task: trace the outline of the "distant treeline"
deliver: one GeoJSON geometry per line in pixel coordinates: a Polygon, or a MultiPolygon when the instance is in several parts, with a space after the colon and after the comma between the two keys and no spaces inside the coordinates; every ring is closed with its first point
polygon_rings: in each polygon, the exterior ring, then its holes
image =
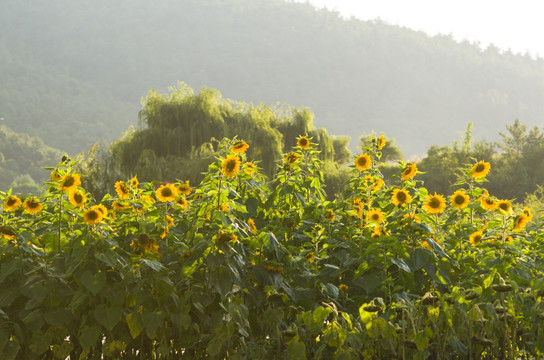
{"type": "MultiPolygon", "coordinates": [[[[23,0],[3,2],[0,19],[0,117],[13,130],[41,136],[46,144],[71,152],[87,150],[90,144],[100,140],[112,141],[131,124],[135,125],[140,97],[152,87],[163,91],[178,79],[197,89],[208,87],[220,89],[225,96],[247,102],[273,104],[277,102],[306,106],[314,110],[316,127],[326,127],[331,134],[385,133],[397,139],[403,153],[423,155],[430,146],[448,144],[456,138],[458,131],[472,121],[474,138],[499,141],[500,137],[489,129],[500,129],[518,118],[530,126],[541,123],[544,112],[544,60],[500,51],[492,46],[483,51],[476,44],[455,42],[450,36],[430,37],[422,33],[376,21],[347,20],[335,12],[314,9],[311,5],[277,0],[165,0],[152,2],[141,0],[75,2],[67,0],[45,1],[23,0]]],[[[350,148],[355,151],[357,143],[352,141],[350,148]]]]}

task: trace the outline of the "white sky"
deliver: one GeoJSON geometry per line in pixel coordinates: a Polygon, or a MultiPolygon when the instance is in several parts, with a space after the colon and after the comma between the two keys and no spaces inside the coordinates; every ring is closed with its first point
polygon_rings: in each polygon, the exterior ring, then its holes
{"type": "Polygon", "coordinates": [[[441,34],[451,34],[458,42],[465,39],[471,42],[478,42],[484,49],[491,43],[501,49],[523,54],[528,53],[534,56],[544,57],[544,1],[540,0],[433,0],[293,0],[297,2],[310,2],[318,8],[326,7],[331,10],[336,10],[344,16],[348,18],[352,16],[364,20],[370,20],[378,18],[388,23],[426,32],[430,35],[441,34]]]}

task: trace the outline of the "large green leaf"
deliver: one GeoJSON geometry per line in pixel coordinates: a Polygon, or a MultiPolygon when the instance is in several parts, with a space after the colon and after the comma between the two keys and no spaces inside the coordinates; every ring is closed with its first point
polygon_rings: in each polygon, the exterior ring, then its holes
{"type": "Polygon", "coordinates": [[[104,286],[106,282],[106,274],[101,271],[96,272],[98,273],[93,274],[87,270],[81,275],[80,280],[83,286],[87,289],[94,295],[98,294],[104,286]]]}
{"type": "Polygon", "coordinates": [[[107,307],[103,304],[100,304],[94,309],[93,314],[95,319],[102,325],[107,329],[111,331],[117,323],[118,323],[122,316],[122,311],[120,307],[107,307]]]}

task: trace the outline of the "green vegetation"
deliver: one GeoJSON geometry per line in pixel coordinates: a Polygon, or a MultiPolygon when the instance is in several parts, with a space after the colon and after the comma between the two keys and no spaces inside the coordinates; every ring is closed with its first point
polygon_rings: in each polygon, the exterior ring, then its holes
{"type": "Polygon", "coordinates": [[[224,96],[247,102],[273,104],[277,102],[308,106],[315,114],[315,124],[336,135],[349,134],[354,141],[350,147],[354,152],[358,135],[375,131],[396,138],[405,156],[423,155],[430,146],[449,144],[469,121],[474,123],[474,138],[498,141],[501,137],[493,129],[502,129],[517,118],[529,126],[541,124],[544,111],[544,60],[507,52],[502,54],[493,46],[483,51],[475,44],[455,42],[450,36],[432,36],[376,21],[348,20],[331,11],[317,10],[308,4],[292,3],[279,0],[164,0],[159,3],[142,0],[75,2],[68,0],[44,1],[22,0],[4,3],[0,15],[0,115],[13,130],[41,136],[45,143],[71,153],[87,150],[90,144],[100,140],[113,141],[134,121],[141,96],[152,88],[163,91],[179,80],[198,90],[207,87],[221,89],[224,96]],[[53,128],[63,129],[55,134],[53,128]]]}
{"type": "Polygon", "coordinates": [[[115,194],[94,203],[86,193],[74,168],[76,164],[67,159],[52,171],[44,196],[22,198],[1,192],[0,261],[0,351],[4,359],[133,359],[137,358],[238,359],[362,359],[541,358],[544,353],[544,340],[540,328],[544,312],[542,298],[544,273],[542,219],[533,218],[532,212],[484,191],[490,164],[468,162],[455,189],[444,197],[429,195],[413,165],[401,166],[391,178],[382,178],[378,144],[364,148],[352,167],[343,193],[327,202],[317,144],[302,140],[284,156],[272,183],[263,181],[263,176],[252,168],[246,141],[222,139],[201,183],[193,187],[182,182],[156,185],[129,178],[115,182],[115,194]]]}
{"type": "Polygon", "coordinates": [[[41,192],[40,184],[47,180],[50,174],[42,168],[58,163],[63,155],[61,151],[45,145],[41,139],[37,137],[32,137],[25,134],[16,133],[5,126],[0,125],[0,189],[5,190],[11,187],[14,192],[31,193],[37,194],[41,192]]]}

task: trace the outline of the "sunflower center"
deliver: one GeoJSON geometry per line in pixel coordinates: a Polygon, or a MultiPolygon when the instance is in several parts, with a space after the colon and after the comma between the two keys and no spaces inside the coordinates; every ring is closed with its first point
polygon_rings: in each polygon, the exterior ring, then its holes
{"type": "Polygon", "coordinates": [[[398,192],[396,196],[397,200],[402,203],[406,201],[407,198],[406,193],[402,192],[398,192]]]}
{"type": "Polygon", "coordinates": [[[476,171],[477,173],[481,172],[485,170],[485,166],[482,164],[478,164],[475,169],[475,173],[476,171]]]}
{"type": "Polygon", "coordinates": [[[367,162],[367,158],[365,157],[361,157],[358,162],[359,165],[362,166],[366,166],[367,162]]]}
{"type": "Polygon", "coordinates": [[[379,214],[372,214],[371,219],[374,221],[378,222],[380,217],[379,218],[379,214]]]}
{"type": "Polygon", "coordinates": [[[89,211],[87,214],[87,218],[91,221],[97,220],[99,216],[98,212],[93,210],[94,211],[89,211]]]}
{"type": "Polygon", "coordinates": [[[503,203],[504,204],[500,204],[499,207],[500,209],[504,211],[508,211],[508,205],[503,203]]]}
{"type": "Polygon", "coordinates": [[[432,198],[429,203],[429,206],[434,209],[436,209],[440,207],[441,202],[436,198],[432,198]]]}
{"type": "Polygon", "coordinates": [[[17,201],[13,198],[8,198],[7,203],[8,206],[13,206],[16,202],[17,201]]]}
{"type": "Polygon", "coordinates": [[[70,187],[75,183],[75,179],[71,176],[68,176],[65,180],[63,184],[64,187],[70,187]]]}
{"type": "Polygon", "coordinates": [[[236,162],[234,161],[230,161],[226,164],[226,168],[228,172],[230,172],[234,171],[236,164],[236,162]]]}
{"type": "Polygon", "coordinates": [[[80,193],[76,193],[73,195],[73,199],[74,199],[76,203],[81,203],[83,200],[82,195],[80,193]]]}
{"type": "Polygon", "coordinates": [[[454,202],[459,205],[463,204],[465,202],[465,198],[463,196],[459,195],[455,197],[454,202]]]}
{"type": "Polygon", "coordinates": [[[161,195],[164,197],[171,197],[173,194],[170,188],[163,188],[161,192],[161,195]]]}
{"type": "Polygon", "coordinates": [[[39,203],[38,202],[34,200],[30,200],[27,204],[27,205],[30,209],[34,209],[38,207],[39,205],[39,203]]]}

